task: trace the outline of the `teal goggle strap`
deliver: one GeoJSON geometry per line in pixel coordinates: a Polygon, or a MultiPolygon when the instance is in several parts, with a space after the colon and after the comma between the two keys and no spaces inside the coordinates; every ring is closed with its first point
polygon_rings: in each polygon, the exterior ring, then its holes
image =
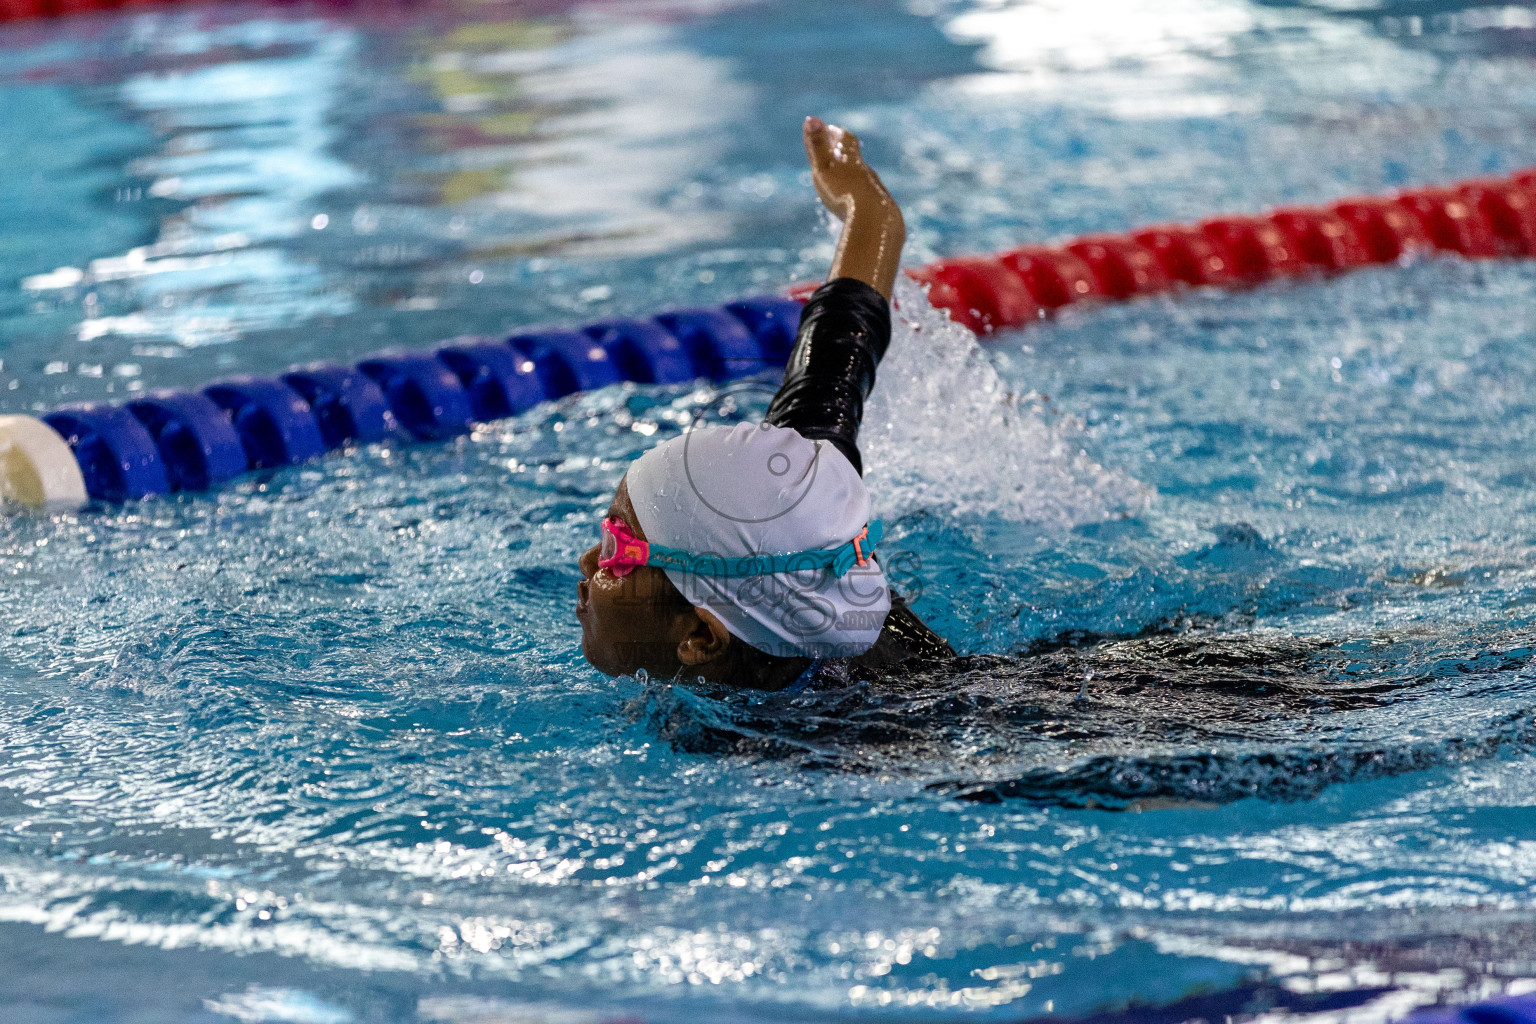
{"type": "MultiPolygon", "coordinates": [[[[636,540],[631,536],[616,537],[620,551],[612,559],[604,559],[599,565],[639,562],[643,564],[700,576],[731,578],[830,569],[834,577],[840,578],[856,565],[866,565],[883,535],[883,525],[879,519],[869,523],[857,537],[834,549],[815,549],[783,555],[761,555],[730,558],[712,555],[702,555],[636,540]]],[[[625,566],[619,575],[626,573],[630,567],[625,566]]],[[[626,528],[616,532],[629,534],[626,528]]]]}

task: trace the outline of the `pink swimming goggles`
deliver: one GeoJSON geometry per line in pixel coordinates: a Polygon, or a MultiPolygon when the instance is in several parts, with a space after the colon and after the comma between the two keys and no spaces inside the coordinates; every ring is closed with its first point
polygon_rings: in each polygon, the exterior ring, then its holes
{"type": "Polygon", "coordinates": [[[651,543],[636,537],[624,521],[613,516],[602,521],[602,540],[598,565],[620,579],[642,566],[650,565],[697,575],[721,577],[743,577],[810,570],[831,569],[836,577],[844,575],[855,565],[864,566],[884,534],[881,521],[875,520],[866,525],[857,537],[834,549],[815,549],[784,555],[765,555],[734,557],[695,554],[651,543]]]}

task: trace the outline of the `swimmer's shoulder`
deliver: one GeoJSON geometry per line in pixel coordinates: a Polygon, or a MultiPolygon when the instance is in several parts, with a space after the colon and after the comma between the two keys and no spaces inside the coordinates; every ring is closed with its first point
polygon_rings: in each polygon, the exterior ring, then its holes
{"type": "Polygon", "coordinates": [[[869,650],[851,660],[857,668],[885,672],[900,668],[913,668],[925,664],[956,659],[956,653],[948,643],[921,620],[902,597],[893,592],[891,608],[877,641],[869,650]]]}

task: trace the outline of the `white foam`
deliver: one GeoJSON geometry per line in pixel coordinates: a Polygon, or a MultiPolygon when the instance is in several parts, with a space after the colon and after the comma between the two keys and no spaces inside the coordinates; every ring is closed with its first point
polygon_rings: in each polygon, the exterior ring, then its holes
{"type": "Polygon", "coordinates": [[[1016,394],[1001,378],[974,334],[928,304],[925,290],[904,277],[898,282],[892,340],[867,407],[859,442],[872,494],[882,515],[894,516],[922,509],[995,516],[1057,529],[1141,510],[1151,498],[1151,490],[1125,473],[1105,468],[1087,455],[1082,421],[1070,416],[1047,416],[1029,394],[1016,394]]]}

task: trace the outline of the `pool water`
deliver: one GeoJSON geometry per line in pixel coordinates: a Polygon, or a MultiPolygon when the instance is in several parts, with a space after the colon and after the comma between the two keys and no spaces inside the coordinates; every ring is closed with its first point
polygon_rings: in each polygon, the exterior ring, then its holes
{"type": "MultiPolygon", "coordinates": [[[[1436,258],[1339,277],[1082,309],[979,345],[903,289],[900,322],[865,424],[868,475],[918,611],[970,658],[960,675],[782,697],[601,677],[583,665],[573,615],[575,564],[628,461],[701,415],[753,416],[773,387],[617,387],[538,408],[449,445],[369,447],[196,495],[0,523],[0,999],[5,1021],[656,1022],[1067,1017],[1382,1021],[1425,1003],[1536,987],[1536,263],[1436,258]]],[[[468,334],[725,301],[824,274],[834,238],[804,174],[797,123],[811,111],[855,128],[908,214],[910,261],[1536,165],[1536,7],[1466,3],[1161,1],[464,3],[368,13],[208,5],[0,29],[0,412],[24,412],[468,334]]]]}

